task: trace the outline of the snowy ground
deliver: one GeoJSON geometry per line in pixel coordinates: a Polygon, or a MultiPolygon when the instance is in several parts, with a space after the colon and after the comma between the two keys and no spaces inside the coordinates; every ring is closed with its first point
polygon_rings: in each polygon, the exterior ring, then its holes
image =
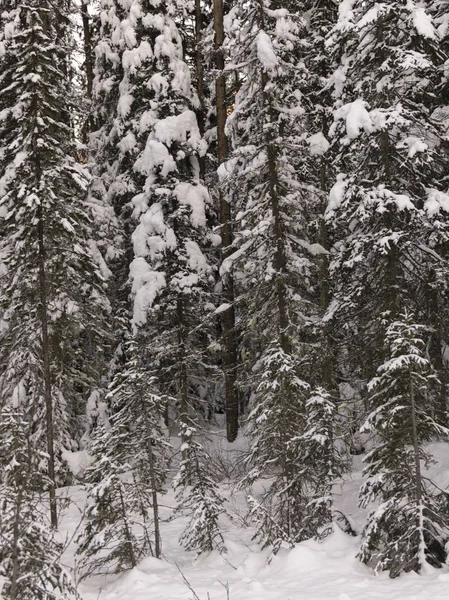
{"type": "MultiPolygon", "coordinates": [[[[268,551],[262,551],[251,539],[253,531],[244,525],[245,501],[242,492],[234,493],[229,484],[223,484],[231,517],[222,523],[228,553],[222,557],[217,553],[195,560],[194,554],[185,552],[177,542],[184,525],[183,518],[170,520],[174,498],[171,492],[164,496],[162,514],[163,521],[162,531],[164,560],[147,558],[137,568],[118,577],[96,578],[82,582],[79,587],[83,600],[329,600],[447,600],[449,588],[449,567],[437,570],[430,569],[425,575],[408,574],[392,581],[383,573],[377,576],[354,558],[358,547],[358,539],[347,535],[337,528],[334,533],[321,543],[310,541],[301,544],[292,550],[283,549],[268,565],[268,551]]],[[[361,472],[357,470],[346,484],[336,488],[338,508],[345,512],[354,528],[360,529],[364,519],[363,511],[357,507],[357,496],[361,478],[361,472]]],[[[73,487],[64,491],[73,500],[63,519],[60,536],[70,538],[79,524],[85,496],[81,488],[73,487]]],[[[431,468],[438,476],[438,484],[445,488],[449,483],[449,452],[447,444],[434,444],[433,451],[440,461],[431,468]]],[[[68,567],[72,565],[74,545],[70,544],[64,559],[68,567]]],[[[359,458],[355,466],[362,466],[359,458]]]]}

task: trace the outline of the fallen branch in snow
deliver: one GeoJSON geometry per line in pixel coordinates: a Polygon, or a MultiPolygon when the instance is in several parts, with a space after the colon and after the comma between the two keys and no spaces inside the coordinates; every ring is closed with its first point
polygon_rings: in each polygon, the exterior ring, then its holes
{"type": "Polygon", "coordinates": [[[199,596],[197,594],[192,586],[182,571],[177,563],[175,561],[175,564],[182,578],[184,583],[192,593],[193,595],[193,600],[200,600],[199,596]]]}
{"type": "MultiPolygon", "coordinates": [[[[179,566],[175,561],[175,564],[182,578],[184,583],[188,588],[193,595],[192,600],[201,600],[201,599],[196,592],[192,585],[186,577],[182,570],[181,570],[179,566]]],[[[220,581],[218,582],[223,586],[226,591],[226,600],[230,600],[230,595],[229,584],[228,582],[224,583],[220,581]]],[[[207,600],[210,600],[210,595],[211,594],[207,593],[207,600]]]]}

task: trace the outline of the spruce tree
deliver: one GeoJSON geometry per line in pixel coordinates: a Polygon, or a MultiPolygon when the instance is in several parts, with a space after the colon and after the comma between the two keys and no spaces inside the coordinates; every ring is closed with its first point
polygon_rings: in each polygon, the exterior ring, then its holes
{"type": "MultiPolygon", "coordinates": [[[[211,340],[210,324],[214,306],[211,291],[215,281],[209,253],[218,240],[212,229],[214,214],[211,199],[201,179],[200,160],[208,148],[201,136],[196,114],[198,99],[192,87],[189,68],[184,59],[181,36],[175,23],[180,9],[173,4],[157,8],[146,2],[142,4],[142,14],[136,25],[137,40],[142,40],[136,51],[127,57],[130,91],[133,98],[133,129],[129,132],[130,152],[135,154],[134,172],[142,177],[141,192],[133,197],[134,217],[139,219],[133,238],[135,257],[130,267],[134,305],[133,324],[135,335],[148,358],[160,394],[175,399],[181,439],[181,471],[177,484],[209,486],[211,497],[214,488],[204,472],[206,464],[202,456],[201,444],[194,439],[200,432],[199,422],[208,415],[209,407],[202,391],[208,389],[213,370],[207,357],[207,348],[211,340]]],[[[204,510],[209,520],[199,522],[205,531],[216,527],[216,516],[214,510],[204,510]]],[[[199,550],[210,549],[209,539],[215,545],[216,536],[204,533],[204,543],[190,542],[199,550]]],[[[185,497],[182,506],[192,505],[185,497]]]]}
{"type": "Polygon", "coordinates": [[[250,484],[260,477],[275,476],[263,499],[251,498],[251,511],[257,522],[257,534],[264,544],[272,544],[275,553],[283,540],[291,545],[315,534],[316,530],[308,526],[311,488],[301,466],[305,450],[306,403],[310,388],[307,378],[310,373],[307,357],[311,351],[304,325],[318,316],[318,310],[309,291],[318,279],[316,255],[324,252],[323,248],[310,237],[309,214],[319,214],[316,198],[300,181],[307,167],[296,149],[303,148],[310,155],[306,142],[308,127],[302,100],[302,90],[307,88],[308,74],[301,58],[303,53],[301,38],[306,30],[306,24],[288,3],[283,7],[266,2],[237,2],[228,16],[228,22],[232,23],[226,44],[232,61],[244,65],[241,86],[236,95],[232,113],[228,118],[227,129],[232,149],[229,160],[220,167],[219,171],[225,196],[232,199],[236,215],[234,253],[223,262],[222,274],[231,271],[239,284],[237,291],[241,304],[243,343],[247,358],[248,374],[247,385],[252,388],[248,427],[252,440],[249,462],[251,469],[243,483],[250,484]]]}
{"type": "Polygon", "coordinates": [[[447,494],[439,489],[428,477],[424,477],[423,468],[431,462],[431,457],[424,444],[448,432],[431,417],[431,409],[435,402],[435,390],[438,380],[426,355],[426,346],[430,333],[427,327],[416,323],[411,314],[405,313],[388,325],[386,333],[387,359],[377,370],[377,375],[368,384],[371,412],[363,429],[376,435],[375,445],[365,458],[367,479],[361,489],[361,499],[363,506],[375,498],[381,502],[370,514],[363,533],[359,558],[366,563],[374,563],[376,570],[388,570],[391,577],[396,577],[402,572],[421,571],[427,563],[439,568],[443,563],[446,555],[444,545],[448,533],[447,522],[447,494]]]}
{"type": "Polygon", "coordinates": [[[84,359],[87,342],[100,357],[106,340],[102,324],[109,307],[103,293],[102,280],[88,247],[90,231],[87,215],[83,205],[87,184],[86,172],[74,160],[74,139],[70,121],[70,105],[67,101],[67,87],[69,80],[70,39],[68,4],[61,3],[56,10],[50,2],[6,2],[2,4],[3,53],[0,63],[1,91],[0,95],[2,154],[0,170],[2,216],[1,227],[1,252],[6,270],[1,289],[1,301],[7,326],[2,335],[2,369],[0,385],[1,403],[6,405],[15,399],[26,412],[33,406],[33,436],[47,451],[52,523],[57,524],[54,487],[57,481],[65,481],[61,455],[63,448],[75,449],[79,432],[77,420],[83,412],[87,396],[98,383],[98,375],[84,359]]]}
{"type": "MultiPolygon", "coordinates": [[[[399,351],[391,337],[400,322],[404,332],[414,323],[399,316],[404,307],[415,315],[416,322],[435,322],[435,298],[443,296],[448,275],[441,261],[446,218],[442,182],[445,154],[445,129],[437,114],[440,103],[434,91],[441,89],[441,72],[444,61],[429,7],[406,2],[357,2],[341,6],[340,19],[329,40],[338,62],[331,80],[335,101],[334,123],[331,128],[336,169],[340,171],[330,194],[327,214],[334,238],[331,266],[335,294],[332,312],[346,338],[347,362],[360,381],[374,379],[386,385],[387,375],[381,375],[399,351]],[[435,273],[442,287],[435,283],[435,273]]],[[[423,444],[441,433],[432,419],[436,416],[440,423],[445,420],[445,396],[437,379],[432,380],[441,392],[425,391],[430,382],[425,376],[417,389],[418,366],[423,364],[422,341],[412,353],[413,371],[398,372],[398,386],[402,385],[401,392],[392,388],[391,411],[388,407],[386,386],[379,394],[368,394],[367,403],[376,446],[369,456],[369,473],[377,472],[386,490],[376,488],[374,474],[362,493],[364,498],[372,484],[383,503],[377,514],[371,516],[360,555],[367,563],[379,551],[379,568],[388,569],[393,576],[404,570],[419,570],[427,560],[437,565],[441,558],[432,557],[432,544],[438,544],[438,523],[432,515],[435,493],[416,483],[417,475],[406,475],[391,467],[403,455],[406,469],[411,428],[398,425],[397,411],[412,410],[412,386],[416,397],[427,392],[429,401],[421,403],[420,428],[413,453],[419,467],[423,444]],[[422,519],[429,520],[429,535],[422,533],[422,519]],[[394,406],[402,397],[405,405],[394,406]],[[391,445],[385,438],[392,436],[395,429],[391,445]],[[440,398],[439,409],[434,400],[440,398]]],[[[433,366],[441,371],[441,328],[435,327],[437,353],[432,352],[433,366]]]]}
{"type": "Polygon", "coordinates": [[[322,529],[324,525],[332,523],[333,517],[333,496],[332,489],[335,482],[342,477],[348,466],[342,451],[338,446],[337,430],[341,421],[338,417],[337,404],[334,398],[322,386],[311,390],[306,403],[306,423],[302,437],[304,448],[302,470],[308,481],[311,491],[309,502],[313,508],[310,512],[310,519],[308,527],[318,535],[325,535],[328,531],[322,529]]]}
{"type": "Polygon", "coordinates": [[[383,330],[379,316],[388,310],[393,317],[405,302],[419,315],[424,315],[428,301],[427,275],[439,265],[438,255],[427,250],[433,237],[438,237],[438,224],[429,222],[424,205],[439,189],[444,167],[441,146],[444,136],[443,123],[434,116],[438,103],[434,91],[439,88],[443,55],[438,45],[430,14],[421,7],[402,1],[382,4],[355,2],[350,11],[344,6],[329,42],[338,61],[330,81],[335,99],[334,123],[331,128],[336,169],[340,172],[330,193],[327,217],[335,241],[331,266],[335,295],[332,311],[347,336],[347,344],[354,359],[352,370],[359,372],[359,379],[369,379],[382,360],[383,330]]]}
{"type": "Polygon", "coordinates": [[[181,421],[182,459],[178,472],[173,483],[177,492],[178,506],[177,510],[188,514],[188,522],[180,538],[180,543],[187,550],[195,550],[198,554],[216,549],[221,552],[225,549],[223,537],[220,530],[219,517],[224,511],[223,505],[224,501],[220,494],[216,483],[208,472],[210,458],[202,443],[197,439],[200,432],[196,429],[196,424],[193,419],[189,424],[181,421]]]}
{"type": "Polygon", "coordinates": [[[98,572],[117,572],[136,566],[141,558],[151,554],[160,559],[162,551],[158,502],[158,495],[162,492],[168,469],[169,444],[166,440],[162,426],[165,408],[163,400],[155,393],[152,380],[143,366],[145,360],[133,343],[127,352],[130,357],[125,369],[118,372],[112,384],[108,398],[111,415],[109,423],[99,423],[91,448],[93,463],[86,473],[89,499],[86,515],[86,524],[78,539],[79,543],[78,552],[83,557],[81,567],[85,576],[98,572]]]}
{"type": "Polygon", "coordinates": [[[10,600],[73,600],[78,597],[69,576],[60,564],[62,545],[56,542],[48,519],[40,490],[47,485],[41,480],[47,477],[40,472],[40,461],[46,461],[46,455],[35,443],[33,436],[33,426],[34,422],[33,407],[26,410],[4,406],[0,413],[0,465],[1,469],[0,492],[0,574],[4,579],[2,590],[2,598],[10,600]]]}

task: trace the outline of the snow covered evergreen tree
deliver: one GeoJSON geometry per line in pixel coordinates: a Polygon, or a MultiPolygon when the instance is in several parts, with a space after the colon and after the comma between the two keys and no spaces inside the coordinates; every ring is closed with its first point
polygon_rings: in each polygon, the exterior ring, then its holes
{"type": "Polygon", "coordinates": [[[183,443],[181,448],[182,458],[179,470],[174,482],[174,487],[177,491],[178,511],[187,513],[189,517],[187,525],[180,538],[180,543],[188,550],[195,550],[199,554],[217,549],[221,552],[225,549],[224,542],[220,529],[218,519],[220,514],[224,513],[223,500],[219,493],[218,487],[208,472],[209,455],[202,444],[198,439],[198,432],[195,428],[195,420],[192,420],[190,425],[186,425],[185,421],[181,422],[181,436],[183,443]]]}
{"type": "Polygon", "coordinates": [[[331,309],[347,336],[346,344],[353,359],[353,371],[358,371],[359,379],[369,379],[382,360],[384,331],[379,316],[388,310],[393,318],[401,305],[411,306],[420,319],[428,309],[430,287],[427,283],[428,275],[441,264],[437,254],[432,254],[430,238],[438,234],[438,224],[429,222],[424,206],[440,189],[444,166],[442,143],[445,133],[443,123],[434,116],[439,102],[434,92],[441,87],[441,67],[443,60],[430,14],[422,7],[406,1],[381,3],[357,2],[341,4],[339,21],[329,41],[339,62],[330,81],[334,91],[335,103],[334,123],[330,133],[334,137],[335,165],[340,172],[330,194],[327,215],[335,237],[331,270],[335,291],[335,303],[331,309]]]}
{"type": "MultiPolygon", "coordinates": [[[[201,413],[208,414],[206,399],[208,363],[202,358],[210,340],[207,327],[199,326],[214,312],[210,293],[214,282],[212,269],[205,252],[220,240],[211,230],[212,204],[207,191],[201,181],[199,160],[205,153],[207,146],[201,138],[196,115],[199,103],[192,86],[189,68],[184,59],[183,41],[176,25],[187,16],[180,6],[170,2],[160,6],[143,0],[130,6],[115,2],[104,2],[102,14],[102,33],[97,49],[97,75],[93,101],[101,107],[103,97],[111,98],[106,105],[112,108],[94,138],[106,154],[109,166],[103,177],[109,198],[125,228],[124,251],[126,266],[130,264],[130,275],[134,305],[133,330],[131,336],[141,356],[133,366],[134,377],[146,381],[162,397],[175,398],[182,438],[201,413]],[[132,239],[131,246],[131,227],[137,224],[132,239]]],[[[131,362],[124,347],[124,378],[131,362]]],[[[193,474],[203,463],[197,456],[191,464],[193,474]]],[[[192,453],[183,453],[183,466],[187,468],[186,457],[192,453]]],[[[125,275],[121,280],[122,289],[126,290],[125,275]]],[[[193,450],[202,447],[194,443],[193,450]]]]}
{"type": "Polygon", "coordinates": [[[426,327],[415,323],[411,314],[405,313],[388,325],[386,333],[387,359],[377,370],[377,375],[368,383],[371,411],[364,428],[376,436],[376,445],[364,459],[368,464],[365,471],[367,478],[361,489],[361,499],[363,506],[374,499],[380,500],[380,505],[370,513],[364,532],[359,557],[364,563],[373,563],[378,570],[389,570],[391,578],[408,571],[421,571],[427,562],[439,568],[444,562],[445,556],[444,544],[448,534],[447,519],[447,494],[439,489],[428,477],[424,477],[422,470],[432,459],[423,445],[441,435],[447,435],[448,430],[438,425],[431,415],[431,409],[435,402],[435,388],[438,380],[426,355],[426,347],[430,331],[426,327]]]}
{"type": "Polygon", "coordinates": [[[73,600],[78,597],[68,575],[60,564],[62,546],[55,541],[40,491],[45,485],[41,480],[46,477],[40,472],[39,461],[46,461],[46,456],[35,444],[33,437],[33,407],[27,407],[27,412],[20,408],[4,407],[0,413],[0,466],[1,470],[0,491],[0,574],[4,579],[1,595],[6,600],[73,600]]]}
{"type": "Polygon", "coordinates": [[[400,310],[409,309],[418,323],[435,323],[434,333],[440,338],[436,344],[439,361],[432,356],[433,367],[441,370],[441,328],[437,326],[435,308],[446,293],[448,277],[442,258],[447,217],[443,180],[445,169],[445,122],[436,114],[441,102],[435,92],[441,89],[441,76],[444,59],[432,18],[431,5],[403,2],[357,2],[340,4],[340,17],[329,41],[339,62],[331,79],[335,100],[334,124],[331,130],[339,175],[330,193],[327,215],[333,231],[334,243],[331,271],[335,289],[333,316],[346,336],[347,358],[359,380],[370,380],[377,373],[368,395],[369,425],[376,433],[374,450],[369,454],[368,481],[362,492],[362,497],[379,496],[382,507],[370,517],[360,556],[366,562],[378,562],[378,568],[387,569],[394,576],[405,570],[420,570],[426,561],[439,565],[441,523],[434,511],[438,501],[431,484],[417,482],[421,459],[427,459],[421,444],[442,433],[434,421],[446,422],[446,395],[429,390],[431,380],[438,387],[438,380],[429,376],[431,369],[423,353],[423,340],[414,342],[413,322],[400,316],[400,310]],[[413,441],[411,435],[412,395],[416,396],[418,430],[413,441]],[[416,460],[416,471],[408,471],[412,460],[416,460]],[[428,533],[423,534],[423,520],[428,522],[428,533]]]}
{"type": "Polygon", "coordinates": [[[95,433],[91,451],[95,461],[87,472],[89,499],[84,530],[80,536],[78,553],[83,556],[81,565],[85,575],[100,571],[117,572],[137,565],[141,558],[150,554],[161,558],[161,541],[159,519],[158,496],[162,491],[168,468],[168,445],[162,427],[165,406],[163,401],[154,391],[152,380],[143,367],[145,360],[134,344],[127,352],[130,358],[125,369],[116,374],[109,397],[111,417],[109,423],[100,423],[95,433]]]}
{"type": "MultiPolygon", "coordinates": [[[[201,482],[205,486],[208,479],[202,471],[205,465],[200,453],[201,446],[192,437],[198,433],[198,421],[209,412],[201,391],[208,388],[207,380],[211,373],[205,352],[210,340],[209,324],[213,309],[211,293],[214,278],[208,255],[209,250],[218,240],[212,229],[213,213],[210,197],[200,178],[199,158],[205,153],[207,147],[201,137],[195,112],[199,102],[193,90],[188,65],[184,62],[182,40],[175,23],[180,8],[173,4],[157,7],[143,1],[141,15],[136,24],[137,39],[142,41],[135,51],[127,56],[130,88],[129,92],[133,99],[133,126],[127,136],[129,152],[135,154],[134,171],[143,178],[140,193],[133,197],[134,217],[140,221],[133,235],[135,257],[130,268],[134,301],[133,321],[140,347],[144,348],[161,394],[176,399],[182,447],[182,475],[177,482],[201,482]]],[[[215,518],[213,511],[204,511],[214,522],[215,518]]],[[[206,534],[205,539],[217,539],[206,534]]],[[[210,526],[201,520],[205,528],[210,526]]]]}
{"type": "Polygon", "coordinates": [[[311,347],[306,342],[304,324],[319,314],[309,292],[312,280],[319,280],[314,256],[324,249],[309,238],[308,216],[320,212],[316,197],[300,181],[310,165],[297,153],[300,147],[309,155],[307,122],[301,95],[309,77],[301,59],[303,47],[301,40],[307,24],[299,18],[294,7],[287,2],[285,8],[266,2],[237,2],[226,19],[229,24],[227,47],[232,61],[243,65],[242,82],[226,126],[232,148],[230,159],[219,168],[225,194],[235,202],[236,222],[236,250],[222,265],[222,274],[231,269],[238,284],[237,292],[241,302],[243,341],[251,371],[248,382],[253,389],[248,426],[253,441],[249,461],[251,470],[244,483],[250,484],[259,477],[274,476],[275,480],[261,500],[251,498],[251,511],[257,522],[258,534],[264,545],[272,544],[275,553],[283,541],[293,544],[317,533],[307,526],[313,505],[309,504],[310,484],[301,467],[306,441],[301,437],[306,424],[306,402],[309,392],[307,357],[311,347]]]}
{"type": "Polygon", "coordinates": [[[316,530],[308,527],[308,507],[310,496],[310,480],[304,472],[303,458],[304,454],[304,444],[300,434],[304,431],[306,415],[305,408],[309,387],[297,374],[299,366],[292,355],[284,351],[279,342],[273,341],[255,368],[255,374],[260,377],[260,384],[254,391],[254,398],[248,418],[248,432],[252,440],[249,462],[250,471],[241,484],[245,486],[261,478],[274,475],[274,480],[269,486],[261,499],[249,497],[250,513],[257,525],[257,536],[263,546],[272,545],[273,553],[277,553],[283,541],[294,547],[296,542],[315,536],[316,530]]]}
{"type": "Polygon", "coordinates": [[[1,402],[4,406],[13,401],[34,417],[32,436],[41,449],[47,448],[52,522],[56,526],[55,481],[64,481],[64,469],[61,462],[62,448],[76,448],[78,416],[83,413],[87,396],[98,383],[98,375],[84,358],[87,339],[100,356],[106,339],[101,322],[110,307],[103,293],[102,280],[88,247],[90,228],[83,204],[88,180],[84,171],[74,160],[74,140],[70,122],[70,104],[67,100],[68,64],[70,53],[70,31],[67,4],[61,3],[57,9],[48,1],[10,2],[5,0],[1,5],[2,54],[0,59],[1,161],[0,166],[1,252],[6,270],[1,287],[1,302],[7,326],[2,335],[1,351],[3,355],[0,383],[1,402]]]}
{"type": "Polygon", "coordinates": [[[306,402],[306,424],[302,438],[304,446],[303,457],[303,467],[304,479],[308,479],[311,491],[309,505],[314,508],[310,512],[310,519],[308,527],[320,535],[323,525],[332,523],[333,517],[333,505],[332,488],[334,483],[341,478],[347,468],[347,463],[341,449],[337,445],[337,430],[339,422],[336,402],[324,388],[318,387],[312,390],[306,402]]]}

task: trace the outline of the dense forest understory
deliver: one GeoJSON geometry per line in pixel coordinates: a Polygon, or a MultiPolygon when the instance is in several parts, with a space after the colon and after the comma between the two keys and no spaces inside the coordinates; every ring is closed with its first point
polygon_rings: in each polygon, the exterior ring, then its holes
{"type": "Polygon", "coordinates": [[[140,584],[167,600],[180,597],[272,600],[301,598],[291,575],[297,569],[311,598],[335,597],[338,572],[349,582],[337,598],[410,597],[409,578],[421,574],[435,599],[449,574],[449,414],[449,0],[0,0],[0,586],[4,600],[64,600],[100,597],[140,600],[140,584]],[[357,590],[383,571],[382,584],[367,595],[357,590]],[[327,570],[319,597],[319,556],[327,570]],[[388,579],[412,572],[393,588],[388,579]],[[218,579],[223,568],[229,582],[218,579]]]}

